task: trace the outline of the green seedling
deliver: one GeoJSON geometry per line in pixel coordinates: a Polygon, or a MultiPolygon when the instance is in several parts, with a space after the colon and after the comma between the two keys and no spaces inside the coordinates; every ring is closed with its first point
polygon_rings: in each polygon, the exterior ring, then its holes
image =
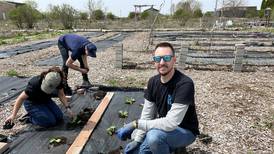
{"type": "Polygon", "coordinates": [[[128,117],[128,113],[129,112],[125,111],[120,110],[119,113],[119,117],[122,118],[127,118],[128,117]]]}
{"type": "Polygon", "coordinates": [[[63,144],[65,144],[67,140],[67,138],[62,136],[58,137],[53,137],[49,139],[49,145],[53,146],[57,146],[63,144]]]}
{"type": "Polygon", "coordinates": [[[72,129],[77,127],[80,126],[84,126],[85,124],[89,119],[92,114],[93,114],[94,110],[93,108],[86,108],[84,109],[77,114],[77,116],[75,116],[73,120],[67,123],[67,127],[68,129],[72,129]]]}
{"type": "Polygon", "coordinates": [[[111,126],[110,127],[106,129],[108,134],[111,136],[115,133],[116,129],[116,126],[113,125],[111,126]]]}
{"type": "Polygon", "coordinates": [[[131,97],[126,97],[126,102],[124,103],[129,104],[130,104],[130,105],[134,103],[135,101],[135,99],[131,97]]]}

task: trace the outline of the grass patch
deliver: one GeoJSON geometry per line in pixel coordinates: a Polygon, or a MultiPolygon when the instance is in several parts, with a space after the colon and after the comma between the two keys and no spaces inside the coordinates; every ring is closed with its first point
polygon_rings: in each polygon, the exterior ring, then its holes
{"type": "Polygon", "coordinates": [[[111,79],[107,81],[108,83],[109,84],[114,87],[117,86],[118,86],[118,81],[114,79],[111,79]]]}
{"type": "Polygon", "coordinates": [[[16,70],[12,69],[10,71],[9,69],[6,73],[7,75],[11,77],[15,76],[19,76],[18,72],[16,70]]]}
{"type": "Polygon", "coordinates": [[[26,32],[18,33],[13,36],[5,37],[0,37],[0,45],[7,44],[14,44],[22,42],[29,41],[45,39],[51,38],[65,34],[71,32],[69,31],[58,31],[50,32],[44,31],[46,32],[35,32],[29,33],[31,32],[26,32]]]}

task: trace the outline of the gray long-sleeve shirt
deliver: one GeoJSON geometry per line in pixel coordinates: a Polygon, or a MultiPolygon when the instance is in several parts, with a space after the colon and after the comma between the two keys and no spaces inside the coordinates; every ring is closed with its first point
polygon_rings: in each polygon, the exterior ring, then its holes
{"type": "Polygon", "coordinates": [[[188,109],[188,105],[183,104],[174,102],[171,107],[166,116],[167,117],[156,118],[157,114],[157,109],[155,103],[149,101],[145,99],[145,101],[140,120],[138,120],[138,127],[134,140],[138,142],[141,142],[147,131],[153,128],[162,129],[160,130],[167,131],[171,131],[177,128],[178,126],[182,121],[188,109]]]}

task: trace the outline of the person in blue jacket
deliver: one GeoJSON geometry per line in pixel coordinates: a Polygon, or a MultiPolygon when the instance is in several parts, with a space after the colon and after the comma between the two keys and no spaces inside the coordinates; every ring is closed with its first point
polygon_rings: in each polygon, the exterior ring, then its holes
{"type": "MultiPolygon", "coordinates": [[[[74,34],[66,34],[61,36],[60,36],[58,40],[58,47],[60,51],[63,61],[63,65],[62,69],[67,79],[68,75],[68,68],[81,72],[83,77],[83,81],[82,85],[85,86],[91,86],[90,81],[89,83],[88,75],[89,69],[87,61],[87,56],[93,57],[97,57],[96,56],[97,47],[85,37],[74,34]],[[74,63],[77,59],[80,63],[80,67],[74,64],[74,63]],[[71,54],[68,53],[71,52],[71,54]]],[[[67,83],[68,82],[64,83],[65,87],[65,91],[66,95],[71,95],[71,89],[68,85],[67,83]]]]}

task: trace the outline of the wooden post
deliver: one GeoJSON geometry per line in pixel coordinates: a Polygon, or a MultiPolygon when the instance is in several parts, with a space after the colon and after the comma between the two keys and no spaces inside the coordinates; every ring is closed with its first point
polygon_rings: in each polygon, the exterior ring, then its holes
{"type": "Polygon", "coordinates": [[[1,142],[0,143],[0,154],[1,154],[9,148],[9,143],[1,142]]]}
{"type": "Polygon", "coordinates": [[[236,72],[241,72],[243,68],[243,62],[245,55],[245,45],[243,44],[237,44],[235,45],[235,49],[236,49],[234,53],[235,57],[233,64],[233,71],[236,72]]]}
{"type": "Polygon", "coordinates": [[[187,55],[189,51],[189,46],[187,45],[181,45],[180,53],[179,62],[179,67],[182,69],[184,69],[186,66],[187,55]]]}
{"type": "Polygon", "coordinates": [[[110,102],[114,93],[112,92],[108,92],[107,94],[96,109],[95,111],[87,122],[83,129],[82,130],[76,138],[73,143],[67,151],[66,154],[80,154],[86,143],[89,140],[90,136],[95,128],[97,124],[101,118],[106,109],[110,102]]]}
{"type": "Polygon", "coordinates": [[[123,44],[121,43],[119,43],[114,46],[116,51],[116,56],[115,67],[118,68],[122,69],[123,65],[123,44]]]}

